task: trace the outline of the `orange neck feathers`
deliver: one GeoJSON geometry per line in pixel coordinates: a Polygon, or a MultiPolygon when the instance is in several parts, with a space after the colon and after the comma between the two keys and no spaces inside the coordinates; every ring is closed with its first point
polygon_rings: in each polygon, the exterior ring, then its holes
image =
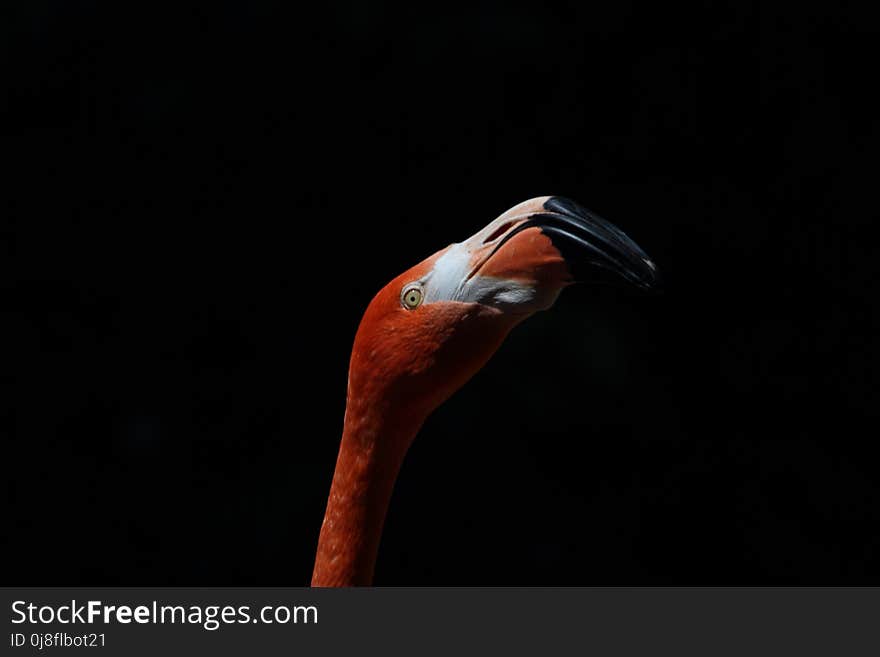
{"type": "Polygon", "coordinates": [[[410,444],[427,416],[487,362],[518,319],[500,319],[496,309],[462,303],[428,304],[413,314],[399,306],[400,279],[395,279],[374,299],[361,322],[352,352],[343,435],[318,547],[311,586],[349,586],[370,585],[386,512],[398,472],[410,444]]]}

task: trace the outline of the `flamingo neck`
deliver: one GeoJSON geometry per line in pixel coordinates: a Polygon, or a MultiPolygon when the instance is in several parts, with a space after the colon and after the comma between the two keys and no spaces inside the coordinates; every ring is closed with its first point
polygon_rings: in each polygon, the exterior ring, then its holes
{"type": "Polygon", "coordinates": [[[383,525],[396,478],[406,452],[422,423],[422,419],[405,419],[391,413],[380,404],[362,403],[349,399],[341,444],[319,540],[311,585],[316,587],[357,586],[371,584],[383,525]]]}

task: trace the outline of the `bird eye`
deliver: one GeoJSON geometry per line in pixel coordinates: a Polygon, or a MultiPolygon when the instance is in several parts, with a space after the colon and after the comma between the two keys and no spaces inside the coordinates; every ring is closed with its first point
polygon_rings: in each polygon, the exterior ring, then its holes
{"type": "Polygon", "coordinates": [[[411,286],[404,288],[401,298],[403,306],[409,310],[413,310],[422,304],[423,298],[423,294],[421,288],[416,285],[411,285],[411,286]]]}

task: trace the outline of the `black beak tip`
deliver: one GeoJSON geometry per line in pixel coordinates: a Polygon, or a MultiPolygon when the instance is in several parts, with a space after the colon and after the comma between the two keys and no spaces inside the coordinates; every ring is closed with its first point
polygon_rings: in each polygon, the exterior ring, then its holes
{"type": "Polygon", "coordinates": [[[643,260],[646,268],[644,272],[645,273],[639,285],[645,291],[658,294],[663,292],[664,288],[664,281],[656,264],[650,257],[643,260]]]}
{"type": "Polygon", "coordinates": [[[573,273],[575,280],[586,281],[598,281],[603,279],[599,272],[603,270],[610,272],[642,290],[654,293],[662,292],[662,280],[657,266],[639,246],[618,227],[565,197],[553,196],[543,203],[547,215],[535,215],[535,221],[560,249],[573,273]]]}

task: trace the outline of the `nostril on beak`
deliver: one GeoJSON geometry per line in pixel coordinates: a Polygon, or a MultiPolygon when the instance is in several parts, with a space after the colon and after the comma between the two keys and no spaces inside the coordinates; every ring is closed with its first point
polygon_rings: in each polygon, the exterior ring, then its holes
{"type": "Polygon", "coordinates": [[[488,236],[483,240],[482,245],[485,245],[497,239],[506,233],[512,227],[514,222],[506,222],[500,226],[495,230],[488,236]]]}

